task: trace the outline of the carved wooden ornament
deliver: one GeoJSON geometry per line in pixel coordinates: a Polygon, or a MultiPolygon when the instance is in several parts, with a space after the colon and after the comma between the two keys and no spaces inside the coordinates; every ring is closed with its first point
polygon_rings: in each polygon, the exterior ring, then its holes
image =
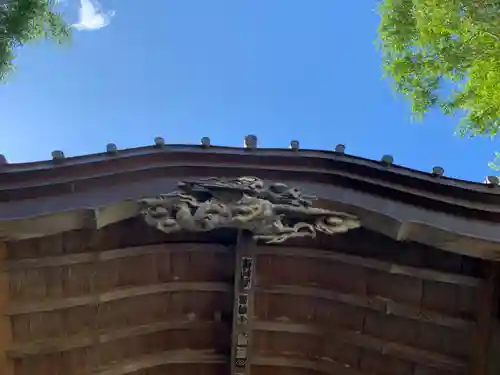
{"type": "Polygon", "coordinates": [[[155,198],[140,200],[143,216],[148,224],[164,232],[169,233],[185,230],[190,231],[208,231],[219,228],[233,228],[251,231],[256,239],[271,243],[281,242],[293,237],[315,237],[317,232],[329,234],[341,233],[361,226],[358,218],[349,214],[313,207],[312,202],[316,197],[304,195],[299,189],[290,187],[283,183],[272,183],[266,186],[262,180],[256,177],[241,177],[234,179],[209,178],[195,181],[183,181],[178,184],[178,190],[155,198]]]}

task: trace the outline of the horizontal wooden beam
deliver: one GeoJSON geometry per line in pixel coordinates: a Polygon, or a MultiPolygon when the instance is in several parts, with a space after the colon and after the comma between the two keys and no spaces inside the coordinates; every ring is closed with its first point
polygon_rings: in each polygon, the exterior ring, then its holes
{"type": "Polygon", "coordinates": [[[4,268],[8,271],[38,268],[68,266],[78,264],[112,260],[116,259],[134,257],[151,254],[160,253],[180,253],[193,252],[216,253],[224,253],[229,251],[228,248],[222,245],[210,243],[163,243],[163,244],[143,246],[130,247],[97,252],[87,252],[75,254],[45,257],[6,261],[4,268]]]}
{"type": "MultiPolygon", "coordinates": [[[[343,263],[386,272],[391,274],[408,276],[420,279],[460,285],[471,287],[477,287],[483,285],[483,280],[477,278],[438,271],[430,269],[407,266],[331,251],[324,251],[313,249],[295,248],[278,246],[257,246],[256,254],[306,258],[335,261],[343,263]]],[[[218,253],[226,253],[230,250],[222,245],[207,243],[163,243],[165,244],[132,247],[96,252],[87,252],[76,254],[6,261],[4,268],[9,271],[37,268],[67,266],[71,265],[139,256],[157,253],[176,253],[195,252],[218,253]]]]}
{"type": "Polygon", "coordinates": [[[402,275],[420,279],[471,287],[477,287],[483,285],[483,280],[477,278],[449,273],[425,268],[410,267],[383,261],[331,251],[323,251],[315,249],[286,247],[282,246],[260,246],[256,249],[256,253],[260,255],[269,255],[307,258],[328,261],[334,261],[376,270],[396,275],[402,275]]]}
{"type": "Polygon", "coordinates": [[[395,357],[426,366],[459,373],[467,369],[467,364],[460,360],[441,354],[394,342],[388,341],[358,332],[341,329],[333,329],[309,325],[275,322],[267,322],[259,321],[253,323],[253,329],[257,331],[276,332],[280,332],[320,336],[324,337],[329,340],[339,341],[343,343],[352,345],[357,347],[374,351],[380,354],[395,357]]]}
{"type": "MultiPolygon", "coordinates": [[[[298,158],[288,159],[289,155],[282,155],[274,159],[274,163],[269,163],[270,159],[268,155],[256,154],[250,159],[244,160],[239,153],[220,155],[215,162],[213,156],[197,156],[191,152],[187,154],[181,153],[173,155],[168,160],[162,159],[151,160],[143,164],[138,163],[128,164],[119,159],[114,159],[113,164],[117,163],[121,164],[121,168],[112,168],[109,161],[94,164],[92,169],[87,166],[84,175],[80,164],[81,171],[70,175],[61,175],[49,177],[51,173],[45,172],[46,178],[29,178],[20,183],[14,181],[0,182],[0,201],[2,196],[11,197],[16,200],[22,200],[37,194],[44,197],[73,192],[81,190],[81,186],[91,186],[99,181],[101,185],[113,186],[113,182],[136,180],[138,175],[150,174],[150,178],[163,175],[180,177],[188,168],[194,171],[189,174],[197,175],[196,170],[213,170],[215,175],[221,175],[220,169],[237,170],[244,175],[249,175],[248,169],[259,176],[265,171],[281,174],[291,173],[304,175],[302,179],[307,176],[316,175],[309,180],[324,182],[320,177],[330,177],[329,180],[336,179],[345,183],[362,184],[366,190],[373,190],[375,186],[384,188],[384,195],[403,193],[407,195],[419,197],[431,201],[440,201],[450,205],[485,211],[498,212],[498,208],[492,204],[476,199],[465,199],[456,192],[463,193],[462,189],[454,189],[456,194],[443,194],[429,189],[423,190],[421,185],[396,183],[393,179],[374,177],[369,174],[360,174],[359,170],[355,172],[345,168],[331,168],[336,164],[324,163],[317,159],[318,163],[313,164],[309,162],[303,163],[304,158],[298,158]]],[[[222,172],[222,175],[233,176],[236,172],[222,172]]],[[[66,170],[75,169],[75,165],[71,166],[67,165],[66,170]]],[[[411,180],[416,181],[418,176],[414,174],[411,180]]],[[[486,190],[484,185],[479,184],[482,190],[486,190]]],[[[369,170],[373,170],[373,163],[369,170]]],[[[410,181],[406,177],[402,180],[410,181]]]]}
{"type": "Polygon", "coordinates": [[[227,357],[217,354],[210,350],[187,350],[172,350],[143,356],[129,359],[123,361],[115,364],[112,366],[92,373],[92,375],[121,375],[133,373],[143,370],[160,366],[176,364],[222,364],[227,362],[227,357]]]}
{"type": "MultiPolygon", "coordinates": [[[[256,175],[261,178],[276,181],[293,182],[299,188],[312,192],[322,201],[329,201],[340,209],[361,217],[365,228],[378,232],[398,240],[402,223],[410,227],[406,239],[453,252],[490,260],[499,259],[497,228],[494,222],[499,210],[490,207],[482,212],[483,220],[472,220],[469,210],[462,205],[445,203],[442,199],[429,200],[427,196],[418,196],[400,189],[400,183],[390,189],[381,189],[378,183],[367,183],[365,176],[359,176],[355,180],[335,173],[323,173],[317,169],[306,168],[302,158],[301,166],[264,165],[251,160],[255,155],[243,163],[235,164],[225,157],[226,162],[215,162],[207,170],[206,157],[200,155],[200,162],[186,164],[186,160],[177,160],[176,166],[151,168],[152,164],[148,162],[145,168],[133,168],[122,174],[117,174],[115,169],[109,181],[102,175],[97,178],[72,179],[66,183],[26,188],[16,188],[4,190],[0,201],[0,228],[8,239],[32,238],[80,228],[98,228],[130,217],[139,211],[130,207],[133,200],[149,195],[154,196],[174,189],[178,179],[208,177],[216,175],[231,177],[246,175],[256,175]],[[113,205],[114,215],[106,215],[107,221],[100,220],[96,210],[105,210],[113,205]],[[95,188],[108,192],[96,198],[95,188]],[[382,192],[385,197],[373,193],[375,188],[382,192]],[[438,211],[428,209],[436,204],[440,206],[438,211]],[[34,205],[31,197],[44,204],[34,205]],[[394,192],[402,196],[394,200],[394,192]],[[117,208],[122,204],[126,204],[128,208],[117,208]]],[[[469,195],[465,190],[457,190],[453,195],[456,200],[456,193],[469,195]]],[[[491,195],[487,187],[483,184],[484,194],[491,195]]],[[[472,194],[480,200],[477,192],[472,194]]],[[[47,178],[38,176],[39,181],[47,178]]],[[[471,201],[464,198],[463,202],[471,201]]]]}
{"type": "Polygon", "coordinates": [[[186,321],[165,321],[113,330],[103,330],[91,333],[87,333],[77,334],[65,337],[50,338],[43,340],[38,340],[30,342],[18,343],[11,347],[7,352],[9,357],[14,359],[27,357],[32,355],[51,354],[91,346],[98,344],[110,342],[130,337],[134,337],[166,331],[177,330],[195,331],[205,329],[212,329],[217,330],[225,327],[222,322],[206,321],[186,321]]]}
{"type": "Polygon", "coordinates": [[[84,295],[76,297],[64,298],[33,302],[12,303],[7,310],[7,315],[15,315],[35,313],[66,309],[79,306],[96,305],[122,299],[162,293],[179,292],[211,292],[232,293],[232,285],[218,282],[166,282],[168,283],[155,284],[144,286],[125,288],[97,294],[84,295]]]}
{"type": "Polygon", "coordinates": [[[362,372],[349,366],[350,365],[340,363],[331,359],[318,359],[314,361],[287,357],[277,357],[255,356],[252,360],[252,367],[256,366],[277,367],[282,367],[295,368],[314,371],[326,374],[335,375],[376,375],[371,373],[362,372]]]}
{"type": "Polygon", "coordinates": [[[302,296],[329,300],[345,304],[368,309],[388,315],[392,315],[399,316],[419,321],[453,328],[466,329],[471,329],[476,326],[474,321],[446,315],[440,313],[398,303],[387,298],[377,297],[370,297],[351,294],[341,293],[335,291],[309,287],[305,287],[285,285],[276,285],[278,286],[267,287],[257,286],[256,291],[260,293],[302,296]]]}

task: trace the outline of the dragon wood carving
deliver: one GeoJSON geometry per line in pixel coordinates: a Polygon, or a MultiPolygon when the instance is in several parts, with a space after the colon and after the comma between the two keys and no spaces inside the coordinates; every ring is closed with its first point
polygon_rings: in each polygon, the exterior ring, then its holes
{"type": "Polygon", "coordinates": [[[313,207],[312,202],[316,197],[305,195],[299,190],[282,183],[273,183],[266,187],[261,179],[254,177],[241,177],[234,179],[209,178],[196,181],[183,181],[178,184],[179,190],[153,198],[140,200],[143,216],[148,224],[164,232],[169,233],[185,230],[190,231],[208,231],[219,228],[233,228],[251,231],[255,239],[271,243],[278,243],[293,237],[315,237],[317,232],[329,234],[341,233],[360,226],[358,218],[349,214],[313,207]]]}

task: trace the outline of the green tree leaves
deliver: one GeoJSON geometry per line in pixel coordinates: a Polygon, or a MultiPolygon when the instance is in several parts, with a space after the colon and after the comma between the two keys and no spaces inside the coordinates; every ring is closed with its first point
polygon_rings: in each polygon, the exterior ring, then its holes
{"type": "Polygon", "coordinates": [[[8,75],[14,68],[12,61],[15,56],[16,49],[29,42],[36,41],[42,39],[50,39],[62,43],[70,37],[71,31],[62,18],[55,10],[57,0],[0,0],[0,81],[4,81],[8,75]]]}
{"type": "Polygon", "coordinates": [[[381,21],[379,27],[379,45],[382,51],[385,76],[393,79],[396,91],[405,95],[411,103],[413,112],[420,118],[433,107],[440,107],[444,113],[450,115],[460,111],[465,113],[459,128],[460,133],[466,135],[497,135],[500,125],[500,0],[382,0],[379,6],[381,21]],[[452,90],[446,90],[451,86],[452,90]]]}

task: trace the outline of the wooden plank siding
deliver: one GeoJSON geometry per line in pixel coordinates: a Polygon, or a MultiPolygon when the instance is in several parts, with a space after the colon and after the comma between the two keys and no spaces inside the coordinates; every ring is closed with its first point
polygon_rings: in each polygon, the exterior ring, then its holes
{"type": "Polygon", "coordinates": [[[14,369],[13,362],[7,357],[8,350],[12,344],[12,330],[10,318],[6,315],[9,303],[9,275],[5,268],[8,255],[7,247],[5,243],[0,241],[0,374],[5,375],[14,375],[14,369]]]}
{"type": "Polygon", "coordinates": [[[230,348],[230,326],[227,322],[232,316],[233,257],[227,246],[207,243],[156,244],[112,249],[113,243],[133,242],[119,239],[109,244],[110,233],[92,234],[101,238],[90,238],[79,233],[67,233],[60,235],[10,244],[9,260],[2,263],[2,271],[10,278],[6,294],[9,300],[3,315],[11,323],[13,340],[4,350],[13,368],[12,375],[94,375],[153,374],[166,369],[178,368],[181,374],[214,375],[228,370],[227,359],[230,348]]]}
{"type": "Polygon", "coordinates": [[[497,317],[495,324],[493,328],[490,346],[489,345],[488,360],[488,375],[496,375],[500,374],[500,355],[499,357],[500,349],[500,320],[498,316],[497,317]]]}
{"type": "Polygon", "coordinates": [[[257,251],[256,289],[254,330],[255,355],[261,357],[261,363],[266,363],[265,358],[281,358],[282,365],[288,361],[327,361],[345,369],[338,374],[348,374],[355,370],[362,373],[392,375],[469,374],[473,359],[472,343],[476,328],[475,307],[483,282],[477,278],[465,277],[435,270],[423,270],[337,252],[313,249],[261,246],[257,251]]]}
{"type": "MultiPolygon", "coordinates": [[[[290,241],[287,246],[266,246],[256,243],[239,252],[235,232],[203,236],[187,234],[168,236],[150,230],[137,219],[110,226],[100,231],[75,231],[53,236],[8,243],[0,261],[1,286],[5,292],[0,298],[0,328],[11,330],[0,337],[0,373],[8,375],[161,375],[227,375],[231,373],[231,354],[233,317],[237,254],[253,257],[252,302],[249,318],[250,339],[248,375],[301,375],[320,374],[343,375],[469,375],[485,362],[477,363],[477,347],[481,314],[477,307],[488,285],[482,262],[454,254],[447,254],[414,244],[397,243],[367,231],[305,241],[290,241]]],[[[484,356],[490,344],[480,341],[484,356]]]]}

